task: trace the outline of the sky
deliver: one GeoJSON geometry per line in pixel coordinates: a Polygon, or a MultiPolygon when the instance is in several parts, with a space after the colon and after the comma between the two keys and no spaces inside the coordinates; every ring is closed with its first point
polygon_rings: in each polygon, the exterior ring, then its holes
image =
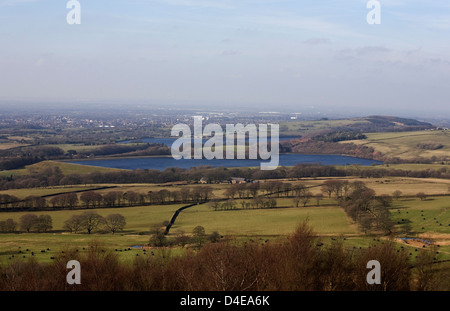
{"type": "Polygon", "coordinates": [[[181,105],[200,104],[211,109],[245,107],[258,110],[302,112],[306,109],[340,109],[397,114],[406,113],[450,114],[450,2],[446,0],[381,0],[381,24],[369,25],[366,18],[370,11],[365,0],[146,0],[81,0],[81,25],[69,25],[65,19],[69,11],[66,0],[0,0],[0,100],[18,100],[32,102],[50,101],[68,105],[73,102],[98,101],[120,103],[137,103],[167,107],[181,105]]]}

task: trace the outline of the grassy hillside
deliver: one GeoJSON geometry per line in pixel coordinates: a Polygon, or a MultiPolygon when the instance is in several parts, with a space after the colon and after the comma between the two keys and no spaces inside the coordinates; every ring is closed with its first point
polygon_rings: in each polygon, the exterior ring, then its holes
{"type": "Polygon", "coordinates": [[[300,136],[311,135],[315,133],[336,128],[346,127],[358,125],[369,124],[370,122],[365,120],[357,119],[344,119],[342,120],[329,120],[307,121],[288,121],[280,123],[280,135],[285,136],[300,136]]]}
{"type": "Polygon", "coordinates": [[[412,119],[408,119],[386,116],[368,116],[370,117],[335,120],[330,120],[326,119],[313,121],[295,121],[291,120],[280,123],[280,134],[283,136],[297,136],[310,137],[315,135],[337,131],[366,132],[364,133],[389,132],[408,131],[429,129],[433,126],[428,123],[422,122],[412,119]]]}
{"type": "Polygon", "coordinates": [[[450,131],[427,131],[399,132],[375,133],[366,133],[367,138],[368,139],[342,142],[340,143],[351,143],[368,146],[373,148],[387,157],[392,158],[396,157],[404,159],[425,158],[430,159],[434,156],[439,158],[441,157],[445,157],[449,158],[450,152],[450,131]],[[432,150],[421,148],[420,146],[424,144],[432,144],[430,143],[441,145],[442,147],[432,150]]]}
{"type": "Polygon", "coordinates": [[[118,171],[121,169],[107,168],[84,165],[53,161],[44,161],[38,163],[27,166],[21,169],[10,170],[4,171],[0,171],[0,175],[6,176],[15,175],[24,175],[28,174],[32,172],[40,172],[48,168],[59,167],[64,175],[75,174],[88,174],[94,172],[103,172],[118,171]]]}

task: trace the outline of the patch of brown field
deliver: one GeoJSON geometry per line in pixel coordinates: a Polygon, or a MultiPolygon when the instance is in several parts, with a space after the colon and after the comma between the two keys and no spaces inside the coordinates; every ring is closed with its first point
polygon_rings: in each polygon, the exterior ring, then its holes
{"type": "Polygon", "coordinates": [[[420,234],[419,237],[425,239],[434,241],[434,244],[438,244],[443,246],[448,245],[450,245],[450,234],[446,233],[427,233],[423,234],[420,234]]]}
{"type": "Polygon", "coordinates": [[[0,246],[5,247],[16,247],[17,249],[17,242],[13,242],[3,241],[0,244],[0,246]]]}
{"type": "Polygon", "coordinates": [[[17,143],[11,142],[13,143],[1,143],[0,146],[0,150],[6,150],[19,147],[29,146],[29,144],[25,144],[17,143]]]}
{"type": "Polygon", "coordinates": [[[396,238],[396,241],[399,243],[415,247],[419,247],[428,246],[429,244],[418,239],[428,240],[427,241],[432,241],[432,245],[439,245],[443,246],[450,245],[450,234],[442,233],[423,233],[425,234],[420,234],[417,236],[417,240],[412,239],[410,240],[405,241],[399,238],[396,238]]]}
{"type": "Polygon", "coordinates": [[[418,178],[412,177],[407,179],[414,180],[415,180],[422,183],[424,182],[431,183],[450,183],[450,180],[444,179],[433,178],[429,178],[423,179],[425,178],[418,178]]]}
{"type": "Polygon", "coordinates": [[[409,246],[418,247],[423,247],[425,245],[430,245],[427,243],[425,243],[421,241],[417,240],[411,240],[405,241],[399,238],[397,238],[396,241],[402,244],[408,245],[409,246]]]}

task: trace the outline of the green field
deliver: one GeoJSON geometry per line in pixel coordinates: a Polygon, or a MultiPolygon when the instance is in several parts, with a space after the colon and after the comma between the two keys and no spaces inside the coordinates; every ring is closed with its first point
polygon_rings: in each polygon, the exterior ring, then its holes
{"type": "Polygon", "coordinates": [[[292,233],[300,222],[309,218],[309,223],[319,235],[357,234],[356,228],[350,224],[343,210],[337,207],[283,208],[248,210],[212,211],[210,207],[201,205],[203,206],[194,207],[182,212],[178,218],[176,223],[172,230],[181,230],[187,232],[192,232],[193,228],[199,225],[204,226],[207,232],[217,231],[222,234],[229,236],[263,236],[284,235],[292,233]]]}
{"type": "MultiPolygon", "coordinates": [[[[161,205],[139,206],[119,208],[112,208],[90,209],[88,211],[94,211],[103,216],[115,213],[119,213],[126,217],[127,225],[123,233],[128,234],[138,234],[142,232],[148,232],[151,226],[159,224],[166,220],[169,220],[175,211],[184,205],[178,204],[172,205],[161,205]]],[[[31,212],[37,215],[51,215],[53,222],[53,230],[58,231],[63,230],[64,221],[68,219],[73,215],[80,214],[86,211],[86,209],[82,209],[78,210],[69,210],[53,211],[31,212]]],[[[18,221],[22,215],[29,213],[30,212],[4,212],[0,214],[0,220],[4,220],[10,218],[18,221]]]]}
{"type": "MultiPolygon", "coordinates": [[[[142,254],[142,250],[133,249],[132,245],[139,245],[148,244],[149,238],[149,231],[152,226],[161,226],[163,222],[171,218],[175,210],[183,205],[157,205],[153,206],[144,206],[122,208],[104,209],[97,209],[96,212],[103,216],[114,213],[119,213],[126,217],[127,224],[123,232],[114,234],[101,232],[96,232],[90,235],[83,233],[73,234],[66,232],[61,232],[63,229],[64,221],[76,214],[81,214],[85,210],[67,211],[35,212],[36,216],[44,214],[51,215],[53,222],[53,233],[31,233],[9,234],[0,234],[0,262],[14,258],[25,256],[30,257],[32,251],[35,253],[33,257],[38,260],[49,261],[51,257],[67,249],[75,247],[82,251],[82,248],[86,248],[94,241],[98,242],[110,249],[121,249],[120,255],[132,258],[138,254],[142,254]],[[27,249],[31,250],[25,254],[17,254],[21,250],[24,252],[27,249]],[[41,254],[41,250],[45,250],[50,247],[50,251],[41,254]]],[[[20,217],[27,212],[13,212],[9,213],[0,213],[0,220],[4,220],[9,218],[19,221],[20,217]]]]}
{"type": "Polygon", "coordinates": [[[401,219],[410,220],[410,229],[412,233],[416,234],[433,236],[435,234],[445,233],[450,235],[450,197],[433,197],[422,201],[418,199],[403,199],[396,202],[392,208],[392,217],[395,222],[400,222],[401,226],[404,227],[406,222],[401,219]]]}
{"type": "Polygon", "coordinates": [[[85,251],[92,243],[97,243],[114,250],[120,250],[121,257],[128,258],[133,258],[138,254],[143,254],[142,250],[133,248],[132,246],[148,243],[148,236],[140,235],[103,235],[97,234],[93,235],[81,234],[73,234],[32,233],[28,234],[2,234],[0,237],[0,264],[9,262],[15,259],[25,259],[33,258],[41,262],[48,262],[52,260],[51,258],[65,251],[76,249],[81,252],[85,251]]]}

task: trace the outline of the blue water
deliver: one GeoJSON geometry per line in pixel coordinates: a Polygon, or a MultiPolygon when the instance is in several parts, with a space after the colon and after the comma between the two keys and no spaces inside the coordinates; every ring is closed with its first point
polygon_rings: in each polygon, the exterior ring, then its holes
{"type": "Polygon", "coordinates": [[[412,240],[417,240],[427,244],[432,244],[432,242],[428,240],[418,238],[408,237],[402,237],[399,239],[405,240],[403,241],[412,240]]]}
{"type": "MultiPolygon", "coordinates": [[[[133,158],[107,159],[73,161],[69,163],[94,166],[134,170],[135,169],[148,169],[163,170],[172,167],[188,169],[192,167],[204,166],[223,167],[259,167],[262,160],[252,160],[248,159],[242,160],[234,159],[215,159],[211,160],[203,159],[199,160],[193,159],[186,159],[176,160],[170,157],[155,157],[133,158]]],[[[368,166],[374,164],[381,164],[382,162],[371,160],[339,155],[316,155],[294,154],[281,154],[279,157],[279,166],[293,166],[300,163],[310,163],[328,165],[359,165],[368,166]]]]}

